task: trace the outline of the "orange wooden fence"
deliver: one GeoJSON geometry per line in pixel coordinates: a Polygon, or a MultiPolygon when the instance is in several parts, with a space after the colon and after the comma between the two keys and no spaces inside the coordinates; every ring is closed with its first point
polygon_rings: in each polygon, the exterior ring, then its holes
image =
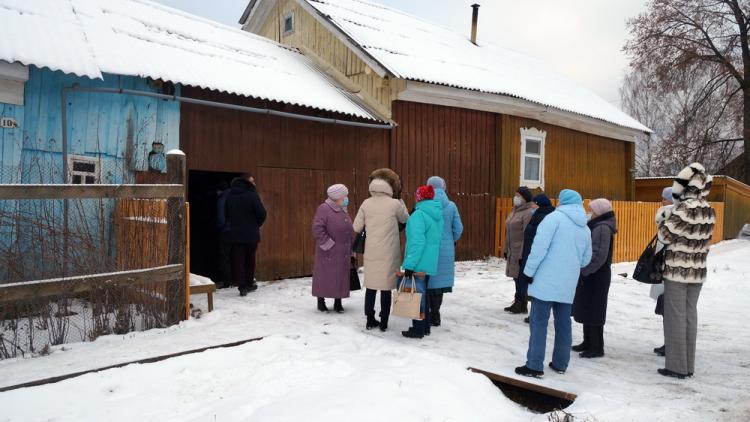
{"type": "MultiPolygon", "coordinates": [[[[615,240],[613,262],[628,262],[637,260],[645,247],[652,239],[656,232],[655,219],[656,212],[661,205],[660,203],[642,202],[612,201],[613,206],[617,221],[618,231],[615,240]]],[[[505,239],[505,222],[513,207],[511,198],[497,198],[495,234],[496,244],[495,255],[501,257],[505,239]]],[[[713,236],[713,243],[723,240],[724,202],[712,202],[712,206],[716,211],[717,219],[713,236]]],[[[583,205],[588,206],[589,199],[583,205]]]]}

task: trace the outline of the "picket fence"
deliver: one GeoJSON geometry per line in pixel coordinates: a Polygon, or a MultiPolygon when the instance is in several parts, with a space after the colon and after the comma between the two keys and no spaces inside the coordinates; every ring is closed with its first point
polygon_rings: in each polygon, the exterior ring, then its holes
{"type": "MultiPolygon", "coordinates": [[[[615,236],[615,242],[613,256],[613,262],[629,262],[636,261],[646,246],[653,238],[656,232],[655,215],[661,204],[653,202],[612,201],[618,228],[618,232],[615,236]]],[[[495,245],[495,256],[502,256],[505,238],[505,223],[513,208],[512,198],[498,198],[496,206],[495,245]]],[[[724,202],[712,202],[711,206],[716,210],[716,223],[712,243],[720,242],[724,237],[724,202]]],[[[588,207],[589,200],[585,200],[584,206],[588,207]]]]}

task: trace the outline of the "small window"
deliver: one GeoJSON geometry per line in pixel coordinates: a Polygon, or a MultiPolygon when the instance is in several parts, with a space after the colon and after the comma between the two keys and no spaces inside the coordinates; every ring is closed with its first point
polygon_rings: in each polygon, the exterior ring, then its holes
{"type": "Polygon", "coordinates": [[[100,177],[100,163],[98,159],[93,157],[79,156],[70,156],[68,161],[69,177],[69,183],[74,184],[98,184],[100,177]]]}
{"type": "Polygon", "coordinates": [[[546,132],[533,128],[521,128],[521,171],[520,184],[532,188],[541,188],[544,184],[544,144],[546,136],[546,132]]]}
{"type": "Polygon", "coordinates": [[[284,15],[283,22],[283,35],[286,36],[291,34],[294,33],[295,27],[295,22],[294,15],[293,11],[284,15]]]}

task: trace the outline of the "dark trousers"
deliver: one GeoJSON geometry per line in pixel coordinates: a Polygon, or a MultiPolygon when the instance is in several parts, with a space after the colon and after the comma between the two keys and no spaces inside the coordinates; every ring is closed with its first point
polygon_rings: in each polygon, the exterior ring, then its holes
{"type": "Polygon", "coordinates": [[[238,286],[241,291],[250,287],[254,282],[256,266],[256,259],[257,243],[233,243],[231,250],[232,272],[234,281],[238,286]]]}
{"type": "Polygon", "coordinates": [[[438,289],[428,289],[428,294],[429,314],[431,320],[440,321],[440,310],[443,300],[443,294],[442,290],[438,289]]]}
{"type": "Polygon", "coordinates": [[[587,346],[587,350],[596,353],[604,353],[603,326],[598,326],[583,324],[583,334],[584,338],[583,343],[587,346]]]}
{"type": "MultiPolygon", "coordinates": [[[[381,324],[387,324],[389,318],[391,305],[392,295],[390,290],[382,290],[380,293],[381,310],[380,314],[381,320],[381,324]]],[[[365,295],[365,315],[372,317],[376,314],[374,309],[377,291],[377,290],[367,288],[365,295]]]]}
{"type": "Polygon", "coordinates": [[[527,301],[528,282],[527,282],[525,277],[519,275],[519,277],[514,278],[515,288],[515,301],[519,302],[523,302],[527,301]]]}
{"type": "Polygon", "coordinates": [[[218,267],[220,277],[218,281],[227,286],[233,284],[232,271],[232,243],[229,237],[229,232],[221,232],[219,239],[219,263],[218,267]]]}

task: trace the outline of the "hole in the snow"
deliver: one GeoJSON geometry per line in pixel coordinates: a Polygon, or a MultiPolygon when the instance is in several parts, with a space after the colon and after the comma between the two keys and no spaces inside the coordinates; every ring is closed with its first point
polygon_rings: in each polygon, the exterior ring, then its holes
{"type": "Polygon", "coordinates": [[[506,397],[534,412],[541,413],[546,413],[566,408],[572,404],[577,398],[575,394],[553,389],[524,381],[488,372],[473,368],[469,368],[471,371],[482,374],[491,380],[493,384],[501,390],[506,397]]]}

